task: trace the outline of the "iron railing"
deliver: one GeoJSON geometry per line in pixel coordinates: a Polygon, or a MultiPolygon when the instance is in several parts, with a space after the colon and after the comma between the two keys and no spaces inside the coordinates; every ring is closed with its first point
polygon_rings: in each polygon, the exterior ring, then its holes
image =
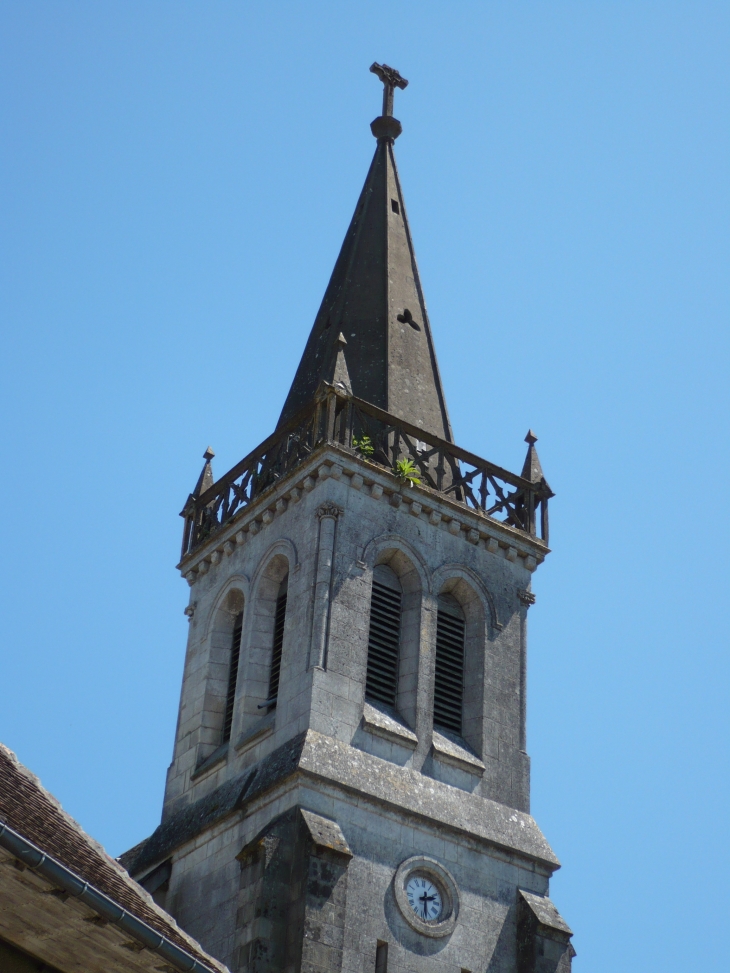
{"type": "Polygon", "coordinates": [[[410,460],[421,485],[548,543],[548,500],[553,495],[545,481],[533,483],[423,430],[365,401],[325,385],[311,402],[198,497],[190,496],[181,514],[185,521],[182,549],[183,558],[221,528],[270,487],[302,463],[319,446],[327,442],[336,443],[380,468],[393,472],[399,461],[410,460]],[[363,448],[362,437],[368,437],[369,443],[363,448]]]}

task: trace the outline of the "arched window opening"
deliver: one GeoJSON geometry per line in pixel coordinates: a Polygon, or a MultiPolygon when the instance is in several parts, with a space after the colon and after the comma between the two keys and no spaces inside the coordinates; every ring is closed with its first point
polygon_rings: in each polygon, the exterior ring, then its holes
{"type": "Polygon", "coordinates": [[[274,626],[268,696],[267,703],[270,709],[276,706],[278,695],[281,667],[284,630],[286,614],[288,587],[288,574],[281,580],[275,606],[274,626]]]}
{"type": "Polygon", "coordinates": [[[222,743],[228,742],[231,736],[237,679],[239,666],[242,629],[243,621],[243,612],[239,611],[235,616],[231,640],[230,658],[222,738],[222,743]]]}
{"type": "Polygon", "coordinates": [[[451,594],[441,594],[438,601],[434,696],[434,724],[462,736],[462,718],[464,691],[465,617],[459,602],[451,594]]]}
{"type": "Polygon", "coordinates": [[[243,592],[238,588],[231,588],[224,595],[213,613],[206,649],[205,669],[201,673],[205,687],[203,699],[196,762],[196,770],[218,749],[228,742],[231,736],[235,702],[236,683],[240,665],[241,623],[245,608],[243,592]]]}
{"type": "Polygon", "coordinates": [[[395,708],[398,689],[398,678],[402,599],[401,585],[394,571],[385,564],[374,567],[372,588],[366,683],[366,697],[395,708]]]}

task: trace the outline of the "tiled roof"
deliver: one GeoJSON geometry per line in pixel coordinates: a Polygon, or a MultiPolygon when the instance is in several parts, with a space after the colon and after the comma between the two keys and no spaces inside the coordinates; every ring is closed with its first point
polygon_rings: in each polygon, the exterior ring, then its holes
{"type": "Polygon", "coordinates": [[[156,905],[147,892],[131,879],[125,870],[64,811],[58,801],[43,788],[39,780],[20,762],[12,751],[0,743],[0,819],[27,839],[179,947],[204,964],[223,972],[226,968],[203,951],[199,944],[185,933],[166,912],[156,905]]]}

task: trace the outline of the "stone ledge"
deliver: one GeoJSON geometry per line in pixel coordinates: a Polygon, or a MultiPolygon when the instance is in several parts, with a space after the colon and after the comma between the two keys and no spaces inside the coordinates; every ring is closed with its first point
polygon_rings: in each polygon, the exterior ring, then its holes
{"type": "MultiPolygon", "coordinates": [[[[455,832],[461,832],[533,861],[552,873],[560,864],[534,819],[529,814],[475,794],[470,794],[406,767],[402,767],[312,730],[307,730],[298,766],[299,770],[318,780],[324,780],[351,792],[396,809],[400,815],[411,815],[440,824],[455,832]]],[[[252,799],[256,788],[252,788],[246,799],[252,799]]]]}
{"type": "Polygon", "coordinates": [[[318,848],[323,848],[345,858],[352,858],[353,854],[341,829],[337,822],[300,807],[300,814],[306,826],[313,844],[318,848]]]}
{"type": "Polygon", "coordinates": [[[129,855],[125,866],[130,875],[140,875],[148,868],[169,856],[170,852],[193,839],[213,825],[229,815],[241,810],[244,804],[295,774],[300,760],[305,740],[304,732],[287,741],[251,767],[223,783],[206,795],[184,806],[164,820],[147,840],[137,846],[139,853],[133,858],[129,855]]]}
{"type": "Polygon", "coordinates": [[[262,717],[252,726],[240,734],[234,748],[237,751],[245,749],[254,742],[272,733],[274,729],[276,714],[276,710],[274,709],[262,717]]]}
{"type": "Polygon", "coordinates": [[[379,736],[391,742],[414,749],[418,742],[417,736],[400,718],[366,702],[364,705],[362,727],[374,735],[379,736]]]}
{"type": "Polygon", "coordinates": [[[435,758],[442,762],[473,774],[482,775],[486,766],[464,742],[459,743],[438,731],[434,730],[432,744],[435,758]]]}
{"type": "Polygon", "coordinates": [[[228,815],[245,810],[253,802],[298,774],[320,783],[324,781],[338,789],[393,809],[400,815],[425,820],[485,842],[511,855],[517,855],[552,873],[560,864],[536,823],[529,814],[475,794],[469,794],[408,768],[400,767],[327,736],[308,730],[290,739],[245,771],[165,819],[148,840],[138,846],[140,852],[127,865],[130,874],[139,874],[228,815]]]}
{"type": "Polygon", "coordinates": [[[198,765],[191,774],[190,779],[192,781],[197,779],[216,766],[225,762],[228,754],[229,745],[228,741],[222,744],[198,765]]]}
{"type": "Polygon", "coordinates": [[[541,896],[523,889],[519,889],[519,894],[537,921],[539,925],[547,929],[556,931],[566,937],[571,937],[573,934],[571,929],[562,917],[553,902],[546,896],[541,896]]]}

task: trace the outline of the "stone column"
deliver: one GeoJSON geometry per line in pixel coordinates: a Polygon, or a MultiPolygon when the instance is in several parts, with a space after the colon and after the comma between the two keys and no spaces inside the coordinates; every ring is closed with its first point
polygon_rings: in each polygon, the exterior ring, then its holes
{"type": "Polygon", "coordinates": [[[518,597],[523,608],[520,614],[520,710],[519,749],[525,753],[527,749],[526,744],[527,689],[527,612],[530,606],[535,603],[535,595],[527,590],[518,590],[518,597]]]}
{"type": "Polygon", "coordinates": [[[309,662],[310,667],[326,668],[326,653],[332,578],[332,571],[337,518],[343,513],[342,508],[331,502],[326,502],[318,508],[317,513],[319,520],[319,534],[316,577],[309,662]]]}

